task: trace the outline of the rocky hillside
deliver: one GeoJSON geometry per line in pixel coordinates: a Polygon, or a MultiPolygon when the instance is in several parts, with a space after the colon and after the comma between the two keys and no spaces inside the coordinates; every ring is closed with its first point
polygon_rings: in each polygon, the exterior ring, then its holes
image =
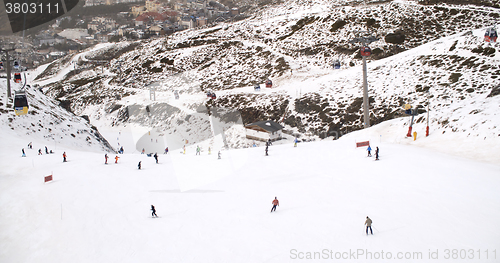
{"type": "MultiPolygon", "coordinates": [[[[72,57],[66,57],[49,66],[38,78],[38,82],[48,88],[47,94],[57,99],[78,115],[89,115],[91,120],[104,119],[111,125],[120,125],[132,120],[127,117],[132,104],[144,110],[147,105],[164,104],[174,108],[176,113],[159,115],[151,125],[171,128],[203,104],[207,107],[238,109],[245,124],[264,119],[272,119],[284,123],[290,133],[324,137],[336,132],[345,133],[362,127],[361,60],[358,43],[351,43],[353,39],[370,36],[379,40],[370,44],[373,55],[368,59],[372,125],[401,115],[402,104],[410,103],[423,109],[426,99],[430,99],[431,110],[448,114],[457,105],[485,99],[498,84],[496,79],[500,73],[498,61],[499,46],[483,42],[481,28],[492,25],[500,15],[500,11],[493,1],[491,5],[475,5],[408,1],[307,1],[297,0],[260,6],[251,18],[233,23],[220,24],[216,27],[184,31],[170,36],[152,40],[99,46],[72,57]],[[268,78],[273,80],[275,88],[254,92],[252,87],[256,83],[262,83],[268,78]],[[149,101],[149,84],[156,82],[157,102],[149,101]],[[204,94],[207,90],[216,91],[217,100],[207,100],[204,94]],[[338,59],[342,64],[341,70],[333,70],[332,63],[338,59]],[[173,90],[179,91],[180,101],[173,100],[173,90]]],[[[435,116],[433,121],[443,128],[452,125],[447,115],[435,116]]]]}

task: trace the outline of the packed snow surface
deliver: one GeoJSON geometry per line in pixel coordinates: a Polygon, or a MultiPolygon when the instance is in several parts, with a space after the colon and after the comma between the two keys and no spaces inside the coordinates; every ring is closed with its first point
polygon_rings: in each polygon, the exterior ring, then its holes
{"type": "MultiPolygon", "coordinates": [[[[115,154],[109,153],[108,164],[104,164],[104,153],[81,151],[58,145],[55,154],[36,155],[36,149],[43,147],[45,141],[33,140],[33,150],[27,150],[27,138],[6,129],[0,130],[3,141],[0,151],[1,166],[0,183],[0,262],[293,262],[303,258],[342,260],[356,262],[371,262],[370,257],[391,257],[396,262],[449,262],[446,258],[459,254],[453,262],[471,262],[459,256],[474,257],[479,262],[498,262],[500,251],[497,229],[500,216],[499,165],[444,154],[428,148],[417,147],[411,139],[403,143],[393,144],[390,133],[379,133],[385,127],[381,124],[370,129],[352,133],[337,140],[294,144],[272,145],[266,157],[262,147],[223,151],[219,160],[216,153],[196,155],[194,148],[188,148],[185,154],[175,151],[160,155],[158,164],[150,157],[136,152],[121,154],[118,163],[114,163],[115,154]],[[355,142],[370,140],[372,148],[380,147],[380,161],[367,156],[365,147],[355,148],[355,142]],[[367,215],[373,220],[374,235],[366,236],[364,224],[367,215]],[[270,213],[274,196],[281,202],[275,213],[270,213]],[[151,218],[150,205],[155,205],[159,218],[151,218]],[[68,162],[62,163],[62,151],[68,154],[68,162]],[[44,184],[44,176],[51,175],[55,179],[44,184]],[[28,157],[21,157],[21,148],[25,148],[28,157]],[[142,170],[137,169],[138,161],[142,161],[142,170]]],[[[495,150],[475,149],[497,155],[495,150]]]]}

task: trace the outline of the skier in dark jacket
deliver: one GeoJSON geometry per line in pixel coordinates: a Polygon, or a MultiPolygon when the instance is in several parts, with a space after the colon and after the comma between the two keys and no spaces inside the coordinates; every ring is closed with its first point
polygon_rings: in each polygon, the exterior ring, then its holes
{"type": "Polygon", "coordinates": [[[368,230],[369,228],[371,233],[373,236],[372,226],[371,228],[372,221],[367,215],[365,223],[366,227],[366,233],[368,236],[368,230]]]}
{"type": "Polygon", "coordinates": [[[153,217],[158,217],[156,213],[155,207],[152,205],[151,204],[152,216],[153,217]]]}
{"type": "Polygon", "coordinates": [[[22,157],[26,157],[26,155],[23,147],[22,149],[22,157]]]}
{"type": "Polygon", "coordinates": [[[45,145],[45,150],[46,154],[49,154],[48,149],[45,145]]]}
{"type": "Polygon", "coordinates": [[[139,171],[141,168],[141,161],[139,161],[138,166],[139,171]]]}
{"type": "Polygon", "coordinates": [[[105,164],[107,164],[108,158],[107,152],[105,155],[105,164]]]}
{"type": "Polygon", "coordinates": [[[374,160],[379,160],[379,149],[380,148],[376,147],[375,155],[376,159],[374,160]]]}
{"type": "Polygon", "coordinates": [[[154,155],[154,159],[155,158],[157,165],[158,163],[158,156],[156,152],[154,155]]]}
{"type": "Polygon", "coordinates": [[[268,146],[266,146],[265,151],[266,156],[268,156],[268,146]]]}

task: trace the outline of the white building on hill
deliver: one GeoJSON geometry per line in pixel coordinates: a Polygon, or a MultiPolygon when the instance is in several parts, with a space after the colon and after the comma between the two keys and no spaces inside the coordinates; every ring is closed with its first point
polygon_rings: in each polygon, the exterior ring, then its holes
{"type": "Polygon", "coordinates": [[[269,140],[274,141],[282,138],[282,130],[284,127],[273,121],[270,120],[266,121],[261,121],[246,125],[246,138],[251,139],[265,141],[269,140]]]}

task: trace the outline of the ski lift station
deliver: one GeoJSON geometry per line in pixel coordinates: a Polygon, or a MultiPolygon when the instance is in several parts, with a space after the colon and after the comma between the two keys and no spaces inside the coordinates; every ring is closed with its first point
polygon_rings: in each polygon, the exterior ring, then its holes
{"type": "Polygon", "coordinates": [[[245,126],[246,134],[246,138],[256,140],[265,141],[269,140],[274,141],[282,138],[282,130],[284,127],[273,121],[269,120],[267,121],[259,121],[245,126]]]}

